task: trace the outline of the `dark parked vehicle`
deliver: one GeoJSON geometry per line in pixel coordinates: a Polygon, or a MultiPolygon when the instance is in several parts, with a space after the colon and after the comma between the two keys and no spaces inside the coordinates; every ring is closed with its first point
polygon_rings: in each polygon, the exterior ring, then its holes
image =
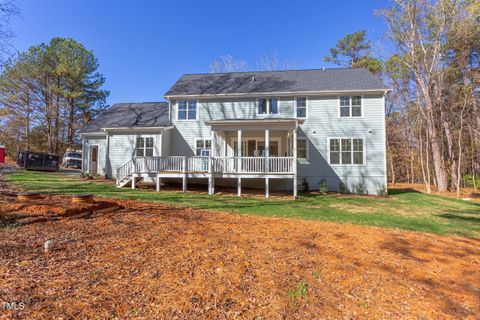
{"type": "Polygon", "coordinates": [[[29,170],[48,171],[59,171],[60,159],[58,155],[40,152],[22,151],[24,152],[20,152],[17,160],[17,164],[22,168],[29,170]]]}

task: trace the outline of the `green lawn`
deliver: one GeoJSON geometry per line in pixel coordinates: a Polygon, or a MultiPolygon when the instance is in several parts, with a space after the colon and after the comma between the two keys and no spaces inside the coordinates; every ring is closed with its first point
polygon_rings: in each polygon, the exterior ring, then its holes
{"type": "Polygon", "coordinates": [[[390,197],[386,198],[367,197],[350,195],[301,195],[297,201],[290,200],[268,199],[256,197],[246,197],[240,198],[221,195],[209,196],[205,194],[184,193],[168,191],[162,191],[158,193],[153,190],[132,190],[128,188],[119,189],[114,186],[73,177],[69,177],[55,173],[45,173],[25,171],[19,171],[6,176],[7,181],[18,185],[27,190],[65,194],[92,193],[98,196],[122,199],[130,199],[186,206],[197,208],[254,215],[286,217],[349,223],[436,233],[441,234],[452,234],[480,238],[480,203],[471,202],[458,199],[428,195],[406,190],[390,190],[390,197]]]}

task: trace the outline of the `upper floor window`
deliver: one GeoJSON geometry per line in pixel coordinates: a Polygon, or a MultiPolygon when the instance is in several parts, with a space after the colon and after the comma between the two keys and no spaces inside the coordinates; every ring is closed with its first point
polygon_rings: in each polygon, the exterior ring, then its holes
{"type": "Polygon", "coordinates": [[[333,138],[329,140],[329,154],[330,164],[351,164],[360,165],[364,164],[364,140],[356,138],[333,138]]]}
{"type": "Polygon", "coordinates": [[[136,156],[139,157],[152,157],[153,155],[154,144],[153,141],[153,137],[137,137],[136,142],[136,156]]]}
{"type": "Polygon", "coordinates": [[[258,114],[278,114],[278,99],[276,98],[262,98],[258,99],[258,114]]]}
{"type": "Polygon", "coordinates": [[[211,140],[209,139],[200,139],[196,140],[196,155],[199,156],[209,156],[211,152],[211,140]]]}
{"type": "Polygon", "coordinates": [[[341,96],[340,99],[340,117],[361,117],[362,115],[362,97],[360,96],[341,96]]]}
{"type": "Polygon", "coordinates": [[[178,114],[177,119],[180,120],[196,120],[197,118],[197,101],[195,100],[179,100],[178,103],[178,114]]]}
{"type": "Polygon", "coordinates": [[[300,98],[296,98],[296,117],[299,118],[306,118],[307,116],[307,98],[305,97],[298,97],[300,98]]]}

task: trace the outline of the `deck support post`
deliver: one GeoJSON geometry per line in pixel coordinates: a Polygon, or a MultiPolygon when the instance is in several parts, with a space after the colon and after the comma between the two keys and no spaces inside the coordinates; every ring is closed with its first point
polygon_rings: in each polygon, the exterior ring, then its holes
{"type": "Polygon", "coordinates": [[[241,197],[241,179],[243,178],[239,177],[237,179],[237,196],[240,197],[241,197]]]}
{"type": "Polygon", "coordinates": [[[160,176],[157,175],[156,180],[156,191],[159,192],[160,190],[161,179],[160,176]]]}
{"type": "Polygon", "coordinates": [[[216,154],[216,138],[215,131],[211,130],[211,148],[210,155],[208,159],[208,170],[209,174],[208,183],[209,184],[208,191],[209,195],[213,195],[214,193],[214,185],[215,181],[214,172],[214,157],[216,154]]]}
{"type": "Polygon", "coordinates": [[[269,198],[269,178],[267,178],[269,177],[265,178],[265,197],[268,198],[269,198]]]}
{"type": "Polygon", "coordinates": [[[187,176],[186,172],[187,162],[187,158],[185,155],[182,160],[182,171],[183,175],[182,188],[182,192],[185,193],[187,189],[187,176]]]}
{"type": "Polygon", "coordinates": [[[132,175],[131,180],[131,189],[134,190],[135,190],[135,180],[136,180],[134,175],[132,175]]]}
{"type": "Polygon", "coordinates": [[[299,125],[295,125],[295,128],[293,132],[292,143],[293,141],[293,169],[294,173],[293,184],[293,195],[294,199],[297,199],[298,195],[298,191],[297,162],[297,126],[299,125]]]}
{"type": "Polygon", "coordinates": [[[269,151],[270,143],[269,139],[270,135],[269,133],[270,133],[268,129],[265,129],[265,148],[264,152],[265,160],[265,169],[264,167],[265,173],[268,173],[270,169],[269,166],[269,159],[270,155],[269,151]]]}

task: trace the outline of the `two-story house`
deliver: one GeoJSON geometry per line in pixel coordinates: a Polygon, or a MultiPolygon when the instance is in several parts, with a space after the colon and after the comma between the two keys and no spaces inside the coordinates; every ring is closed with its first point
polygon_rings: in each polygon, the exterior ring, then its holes
{"type": "Polygon", "coordinates": [[[291,190],[297,196],[297,186],[307,183],[312,190],[318,189],[321,181],[326,181],[330,190],[337,191],[342,184],[351,190],[362,183],[371,194],[386,183],[385,96],[388,90],[382,81],[365,69],[347,68],[330,69],[194,74],[183,75],[164,96],[169,102],[116,104],[80,132],[83,143],[83,169],[85,173],[100,174],[115,178],[119,187],[129,185],[133,188],[139,179],[149,179],[155,182],[159,191],[162,181],[181,179],[185,191],[189,182],[208,184],[208,192],[213,195],[216,185],[235,185],[240,196],[242,186],[264,188],[268,198],[269,188],[291,190]]]}

